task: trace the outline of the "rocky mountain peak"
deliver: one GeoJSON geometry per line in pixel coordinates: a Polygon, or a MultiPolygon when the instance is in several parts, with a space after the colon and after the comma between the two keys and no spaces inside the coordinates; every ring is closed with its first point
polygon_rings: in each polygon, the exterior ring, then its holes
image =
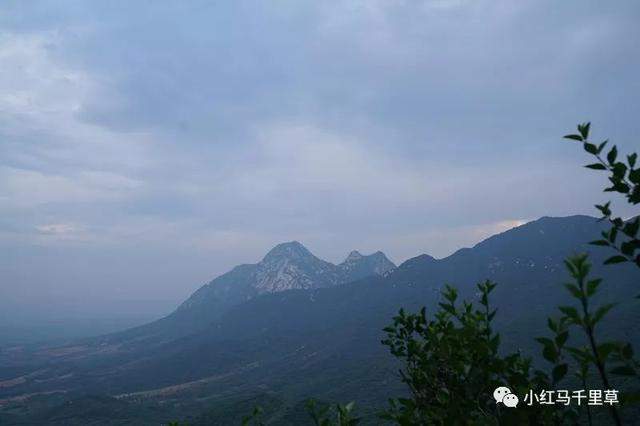
{"type": "Polygon", "coordinates": [[[369,275],[382,275],[388,271],[395,268],[395,265],[387,258],[385,254],[380,251],[378,251],[370,255],[363,255],[354,249],[345,260],[338,266],[348,278],[346,278],[346,281],[359,279],[369,275]]]}
{"type": "Polygon", "coordinates": [[[381,251],[370,255],[363,255],[357,251],[352,251],[344,262],[338,265],[323,260],[317,257],[298,241],[291,241],[275,245],[259,263],[241,265],[213,280],[194,293],[179,309],[181,315],[189,315],[189,312],[198,312],[203,315],[215,315],[208,312],[214,305],[218,310],[236,305],[259,295],[297,289],[318,289],[347,283],[375,275],[382,275],[395,267],[381,251]]]}
{"type": "Polygon", "coordinates": [[[316,257],[297,240],[279,244],[269,251],[262,261],[257,266],[254,288],[260,293],[269,293],[293,289],[303,289],[325,287],[335,284],[335,277],[331,274],[333,265],[316,257]]]}
{"type": "Polygon", "coordinates": [[[303,245],[297,241],[291,241],[283,243],[277,245],[266,254],[262,262],[267,262],[284,259],[297,260],[314,257],[312,253],[303,245]]]}
{"type": "Polygon", "coordinates": [[[345,262],[355,261],[360,259],[364,257],[363,256],[359,251],[355,250],[352,250],[347,257],[344,262],[347,263],[345,262]]]}

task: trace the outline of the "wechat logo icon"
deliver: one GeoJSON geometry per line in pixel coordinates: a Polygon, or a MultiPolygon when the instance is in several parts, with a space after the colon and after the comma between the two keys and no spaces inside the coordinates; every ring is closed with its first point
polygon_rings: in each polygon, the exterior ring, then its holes
{"type": "Polygon", "coordinates": [[[501,403],[507,407],[512,408],[516,407],[518,405],[519,401],[518,397],[514,394],[511,391],[508,387],[501,386],[495,389],[493,395],[494,399],[496,400],[496,404],[501,403]]]}

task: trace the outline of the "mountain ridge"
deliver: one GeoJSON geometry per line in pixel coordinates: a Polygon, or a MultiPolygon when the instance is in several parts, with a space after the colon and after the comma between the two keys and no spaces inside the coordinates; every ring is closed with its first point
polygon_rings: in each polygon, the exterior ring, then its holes
{"type": "MultiPolygon", "coordinates": [[[[562,264],[565,257],[579,251],[590,251],[594,277],[602,277],[607,289],[598,295],[597,303],[621,302],[602,325],[612,339],[621,338],[634,342],[640,341],[640,330],[621,330],[616,324],[637,322],[638,316],[634,298],[640,276],[634,265],[603,266],[601,262],[609,256],[608,249],[587,245],[608,225],[585,215],[534,221],[489,238],[474,246],[438,260],[424,254],[410,259],[383,276],[375,275],[342,285],[266,293],[234,305],[199,330],[191,327],[198,322],[187,323],[190,333],[171,338],[156,346],[141,344],[137,347],[125,347],[116,341],[84,344],[54,361],[46,359],[47,369],[35,362],[1,378],[17,383],[0,390],[0,398],[61,389],[80,395],[98,392],[118,395],[135,405],[143,399],[165,405],[179,402],[182,412],[195,413],[203,409],[203,400],[211,406],[224,401],[238,401],[247,395],[268,390],[292,406],[310,395],[331,400],[341,400],[356,394],[358,406],[381,406],[389,395],[400,394],[403,388],[393,377],[398,365],[379,342],[384,338],[383,329],[402,306],[409,313],[425,306],[431,316],[440,301],[440,291],[446,283],[458,287],[460,299],[477,300],[475,283],[489,278],[499,284],[492,295],[492,307],[497,308],[496,327],[501,332],[506,350],[522,349],[526,354],[535,355],[540,351],[532,337],[546,334],[546,317],[555,314],[558,306],[567,302],[569,296],[562,284],[568,277],[562,264]],[[41,372],[31,377],[31,370],[41,372]]],[[[241,277],[252,270],[251,265],[242,265],[229,272],[226,281],[241,277]]],[[[157,325],[158,330],[176,323],[164,322],[157,325]]],[[[13,353],[0,351],[0,356],[11,357],[13,353]]]]}
{"type": "Polygon", "coordinates": [[[298,241],[290,241],[275,245],[258,263],[238,265],[227,272],[218,276],[196,290],[171,313],[165,317],[151,323],[103,337],[103,341],[137,345],[154,345],[203,330],[213,321],[217,320],[230,308],[262,295],[298,289],[304,290],[325,288],[343,284],[370,276],[383,275],[397,267],[380,250],[372,254],[355,256],[337,265],[319,258],[298,241]]]}
{"type": "MultiPolygon", "coordinates": [[[[277,244],[257,264],[245,264],[234,267],[230,272],[240,268],[251,270],[252,278],[256,281],[250,286],[256,289],[258,294],[270,293],[294,289],[302,289],[321,288],[363,278],[369,275],[380,275],[397,267],[386,256],[383,252],[379,251],[369,255],[363,255],[354,249],[343,262],[336,264],[323,260],[316,256],[298,241],[291,241],[277,244]],[[360,267],[357,273],[352,271],[360,267]]],[[[215,278],[200,288],[219,285],[218,279],[228,274],[228,273],[215,278]]],[[[190,301],[191,297],[185,301],[190,301]]]]}

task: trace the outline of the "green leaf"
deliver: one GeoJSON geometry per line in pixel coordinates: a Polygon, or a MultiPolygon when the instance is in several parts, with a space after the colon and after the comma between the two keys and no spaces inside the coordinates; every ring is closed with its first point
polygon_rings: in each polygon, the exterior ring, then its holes
{"type": "Polygon", "coordinates": [[[592,296],[597,290],[602,281],[601,279],[595,279],[587,282],[587,290],[586,292],[588,297],[592,296]]]}
{"type": "Polygon", "coordinates": [[[590,245],[599,246],[608,246],[611,244],[606,240],[597,240],[589,242],[590,245]]]}
{"type": "Polygon", "coordinates": [[[603,215],[603,216],[607,217],[612,214],[611,213],[610,206],[610,202],[605,203],[607,204],[601,205],[595,205],[595,206],[603,215]]]}
{"type": "Polygon", "coordinates": [[[632,257],[634,253],[637,248],[637,244],[633,240],[631,241],[627,241],[622,243],[620,247],[620,251],[626,256],[632,257]]]}
{"type": "Polygon", "coordinates": [[[627,166],[623,163],[619,162],[615,164],[613,168],[613,177],[616,179],[623,179],[627,171],[627,166]]]}
{"type": "Polygon", "coordinates": [[[600,154],[604,148],[608,143],[608,140],[604,140],[598,147],[598,151],[597,154],[600,154]]]}
{"type": "Polygon", "coordinates": [[[614,255],[606,260],[604,263],[605,265],[621,263],[628,261],[629,260],[625,257],[620,255],[614,255]]]}
{"type": "Polygon", "coordinates": [[[564,349],[573,355],[575,359],[581,362],[590,360],[592,357],[590,353],[587,349],[583,348],[568,347],[564,349]]]}
{"type": "Polygon", "coordinates": [[[575,308],[568,306],[562,306],[558,309],[563,313],[570,319],[577,324],[582,324],[582,321],[580,316],[575,308]]]}
{"type": "Polygon", "coordinates": [[[452,304],[439,303],[439,306],[445,311],[450,314],[455,316],[456,312],[455,313],[455,309],[452,304]]]}
{"type": "Polygon", "coordinates": [[[582,143],[583,139],[582,136],[575,134],[568,134],[570,135],[566,135],[562,138],[569,139],[579,141],[581,141],[582,143]]]}
{"type": "Polygon", "coordinates": [[[542,353],[544,358],[548,361],[553,363],[557,361],[558,355],[553,345],[545,345],[542,353]]]}
{"type": "Polygon", "coordinates": [[[568,364],[564,363],[555,366],[552,371],[552,375],[554,383],[556,383],[560,381],[566,374],[568,370],[568,364]]]}
{"type": "Polygon", "coordinates": [[[599,163],[594,163],[584,166],[587,168],[595,170],[605,170],[607,169],[603,164],[599,163]]]}
{"type": "Polygon", "coordinates": [[[614,163],[615,163],[617,156],[617,147],[614,145],[607,155],[607,159],[608,161],[611,165],[614,163]]]}
{"type": "Polygon", "coordinates": [[[596,145],[586,142],[585,142],[583,146],[585,151],[586,151],[591,154],[596,155],[598,151],[598,147],[596,145]]]}
{"type": "Polygon", "coordinates": [[[578,130],[583,138],[586,139],[588,138],[590,126],[590,122],[589,122],[579,125],[578,126],[578,130]]]}
{"type": "Polygon", "coordinates": [[[553,346],[554,344],[552,340],[548,338],[544,337],[538,337],[534,339],[543,345],[548,345],[553,346]]]}
{"type": "Polygon", "coordinates": [[[443,294],[446,300],[450,301],[452,303],[456,301],[458,294],[457,289],[449,285],[446,285],[445,289],[443,292],[443,294]]]}
{"type": "Polygon", "coordinates": [[[606,304],[597,309],[593,317],[592,321],[592,325],[594,325],[598,323],[615,305],[614,303],[609,303],[611,304],[606,304]]]}
{"type": "Polygon", "coordinates": [[[569,335],[568,331],[566,331],[559,333],[555,338],[555,342],[558,347],[560,348],[565,344],[568,339],[569,335]]]}
{"type": "Polygon", "coordinates": [[[637,233],[640,228],[640,217],[632,221],[627,222],[623,228],[623,232],[628,236],[633,238],[634,237],[635,237],[637,233]]]}
{"type": "Polygon", "coordinates": [[[488,321],[491,322],[495,316],[497,312],[497,309],[494,309],[493,311],[489,313],[488,317],[488,321]]]}
{"type": "Polygon", "coordinates": [[[565,284],[565,286],[575,298],[580,299],[584,298],[583,297],[583,293],[581,289],[574,284],[565,284]]]}

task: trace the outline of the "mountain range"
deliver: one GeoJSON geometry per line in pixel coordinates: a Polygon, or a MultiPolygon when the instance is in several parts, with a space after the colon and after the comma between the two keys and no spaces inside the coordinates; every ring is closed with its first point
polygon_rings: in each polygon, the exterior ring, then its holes
{"type": "Polygon", "coordinates": [[[396,267],[381,251],[364,257],[357,251],[352,251],[343,263],[336,265],[318,258],[299,242],[293,241],[276,245],[258,264],[242,265],[219,277],[199,289],[176,310],[176,315],[199,313],[207,320],[224,312],[227,307],[246,301],[263,294],[299,289],[306,290],[329,287],[354,281],[371,275],[382,275],[396,267]],[[212,306],[221,306],[217,311],[211,314],[212,306]]]}
{"type": "Polygon", "coordinates": [[[396,267],[380,252],[365,257],[354,251],[338,266],[318,259],[298,242],[279,244],[257,264],[241,265],[200,288],[174,312],[159,321],[119,333],[53,346],[3,348],[0,352],[0,423],[7,424],[42,420],[49,424],[88,424],[91,420],[104,424],[155,424],[181,418],[192,424],[233,424],[256,403],[263,406],[271,424],[300,424],[303,401],[311,396],[327,401],[356,401],[368,420],[375,407],[383,407],[388,396],[401,396],[405,391],[398,379],[396,361],[381,344],[382,330],[401,306],[411,312],[425,306],[429,313],[438,304],[440,291],[446,283],[457,286],[462,297],[473,301],[477,296],[474,284],[487,278],[499,283],[491,301],[498,309],[497,324],[502,334],[505,350],[520,349],[533,356],[540,352],[533,338],[545,334],[546,316],[555,314],[557,305],[571,303],[563,284],[568,278],[562,262],[568,254],[589,251],[594,275],[605,279],[600,301],[621,301],[601,328],[611,338],[623,338],[636,343],[640,341],[640,331],[617,326],[622,323],[636,324],[639,318],[636,307],[640,273],[630,265],[602,266],[603,260],[610,254],[607,249],[588,245],[607,225],[585,215],[560,218],[545,217],[494,236],[440,260],[423,254],[396,267]]]}
{"type": "Polygon", "coordinates": [[[155,322],[120,333],[107,336],[103,343],[142,346],[153,345],[204,330],[214,321],[226,313],[230,308],[262,295],[292,290],[310,290],[330,287],[348,283],[367,277],[381,275],[393,270],[396,266],[380,251],[365,256],[356,251],[352,251],[343,262],[337,265],[318,258],[299,242],[293,241],[277,245],[267,253],[261,261],[256,264],[244,264],[236,267],[199,288],[170,315],[155,322]]]}

